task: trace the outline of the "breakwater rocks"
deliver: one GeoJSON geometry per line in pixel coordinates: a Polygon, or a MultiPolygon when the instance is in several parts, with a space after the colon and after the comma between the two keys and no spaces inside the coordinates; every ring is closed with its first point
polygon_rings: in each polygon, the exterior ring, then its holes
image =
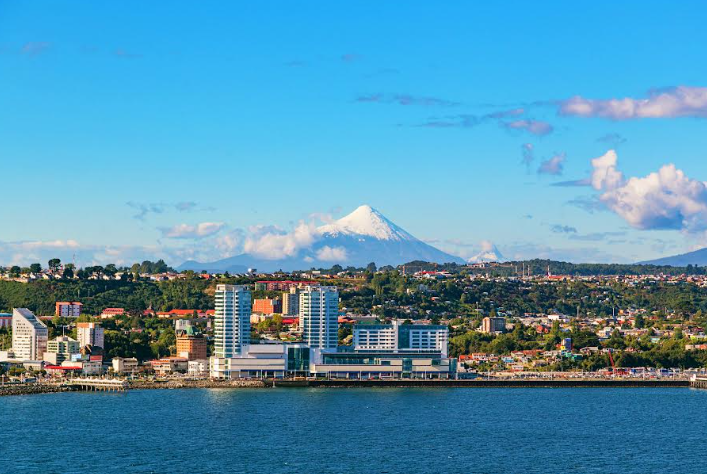
{"type": "Polygon", "coordinates": [[[44,393],[52,393],[70,391],[71,389],[64,386],[52,384],[36,384],[28,384],[6,385],[0,386],[0,396],[19,395],[39,394],[44,393]]]}
{"type": "Polygon", "coordinates": [[[628,379],[499,379],[424,380],[404,379],[401,380],[279,380],[274,383],[278,387],[322,387],[353,388],[357,387],[376,388],[401,388],[405,387],[430,388],[444,388],[448,387],[471,388],[556,388],[603,387],[607,388],[690,387],[690,380],[670,380],[666,379],[656,380],[628,379]]]}
{"type": "MultiPolygon", "coordinates": [[[[272,383],[269,383],[259,380],[168,380],[162,381],[158,380],[154,381],[146,380],[130,380],[127,388],[130,390],[137,389],[174,389],[197,388],[261,388],[272,387],[272,383]]],[[[56,383],[33,383],[31,384],[10,384],[0,386],[0,396],[23,395],[64,392],[80,390],[78,387],[56,383]]]]}
{"type": "Polygon", "coordinates": [[[129,381],[129,389],[174,389],[197,388],[264,388],[272,386],[261,380],[214,380],[201,379],[197,380],[167,380],[163,381],[135,380],[129,381]]]}

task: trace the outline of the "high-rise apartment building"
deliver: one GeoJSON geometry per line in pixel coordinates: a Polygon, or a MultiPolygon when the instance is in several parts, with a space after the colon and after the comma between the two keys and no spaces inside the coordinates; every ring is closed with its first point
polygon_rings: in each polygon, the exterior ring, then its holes
{"type": "Polygon", "coordinates": [[[77,325],[77,340],[81,348],[87,345],[104,348],[104,329],[97,323],[79,322],[77,325]]]}
{"type": "Polygon", "coordinates": [[[318,286],[306,286],[301,290],[299,302],[299,320],[303,335],[303,342],[311,348],[318,349],[336,349],[338,342],[338,291],[336,287],[318,286]]]}
{"type": "Polygon", "coordinates": [[[12,336],[12,347],[16,358],[24,360],[40,360],[47,349],[48,335],[48,331],[47,326],[36,317],[29,309],[23,308],[15,308],[13,312],[12,327],[13,331],[12,336]]]}
{"type": "Polygon", "coordinates": [[[219,358],[231,358],[241,354],[243,346],[250,343],[251,292],[246,286],[236,285],[219,284],[216,289],[215,300],[214,341],[214,357],[219,358]]]}

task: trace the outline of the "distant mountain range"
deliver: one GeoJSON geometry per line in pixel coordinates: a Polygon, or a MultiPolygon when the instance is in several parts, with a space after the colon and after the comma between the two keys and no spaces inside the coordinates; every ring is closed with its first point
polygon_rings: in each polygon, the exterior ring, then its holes
{"type": "Polygon", "coordinates": [[[687,253],[673,256],[666,257],[648,261],[639,262],[639,264],[659,265],[666,266],[672,266],[683,267],[691,264],[692,265],[707,266],[707,248],[702,249],[687,253]]]}
{"type": "Polygon", "coordinates": [[[465,263],[463,259],[444,252],[416,238],[389,220],[378,211],[367,205],[362,205],[350,214],[334,222],[318,227],[316,232],[317,238],[311,247],[302,250],[295,256],[282,259],[269,259],[246,253],[213,262],[204,262],[188,261],[179,266],[179,270],[242,273],[252,268],[268,272],[280,270],[289,271],[323,267],[327,268],[333,265],[363,267],[372,261],[378,266],[390,265],[394,266],[416,260],[437,263],[465,263]]]}

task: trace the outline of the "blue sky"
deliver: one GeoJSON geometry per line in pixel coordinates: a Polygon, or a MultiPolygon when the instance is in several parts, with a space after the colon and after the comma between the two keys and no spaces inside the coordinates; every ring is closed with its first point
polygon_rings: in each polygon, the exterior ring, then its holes
{"type": "Polygon", "coordinates": [[[0,265],[76,255],[80,264],[162,257],[176,265],[188,258],[211,259],[240,253],[244,240],[270,232],[287,233],[299,223],[340,217],[366,202],[414,235],[465,258],[477,252],[483,241],[492,241],[507,258],[549,257],[575,261],[635,261],[704,247],[707,222],[706,162],[707,68],[705,57],[707,6],[694,1],[677,7],[661,2],[409,2],[404,5],[392,2],[112,2],[0,1],[0,166],[4,195],[0,210],[0,265]],[[607,169],[622,173],[617,182],[587,185],[589,176],[607,169]],[[606,169],[590,162],[614,149],[619,163],[606,169]],[[666,171],[655,180],[644,178],[670,164],[685,173],[682,178],[666,171]]]}

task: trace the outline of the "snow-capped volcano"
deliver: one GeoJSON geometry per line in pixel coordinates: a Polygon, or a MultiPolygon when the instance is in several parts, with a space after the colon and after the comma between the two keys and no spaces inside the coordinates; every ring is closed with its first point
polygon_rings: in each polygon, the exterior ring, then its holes
{"type": "Polygon", "coordinates": [[[355,210],[350,214],[332,223],[319,227],[318,230],[322,235],[328,235],[334,237],[341,235],[352,235],[372,237],[379,240],[411,241],[418,240],[390,221],[378,211],[367,205],[362,205],[355,210]]]}
{"type": "Polygon", "coordinates": [[[503,256],[493,243],[488,241],[481,242],[481,250],[479,253],[468,259],[468,263],[500,262],[504,260],[503,256]]]}
{"type": "Polygon", "coordinates": [[[287,271],[323,267],[327,268],[336,265],[362,267],[373,261],[377,266],[396,265],[417,260],[429,262],[444,263],[450,262],[465,263],[462,259],[439,250],[419,240],[386,218],[382,213],[367,205],[362,205],[345,217],[315,228],[304,227],[289,233],[268,234],[259,238],[254,237],[248,242],[253,251],[210,263],[186,262],[178,268],[197,270],[241,272],[250,267],[254,267],[262,271],[273,271],[281,269],[287,271]],[[281,244],[282,248],[273,248],[272,243],[281,244]]]}

